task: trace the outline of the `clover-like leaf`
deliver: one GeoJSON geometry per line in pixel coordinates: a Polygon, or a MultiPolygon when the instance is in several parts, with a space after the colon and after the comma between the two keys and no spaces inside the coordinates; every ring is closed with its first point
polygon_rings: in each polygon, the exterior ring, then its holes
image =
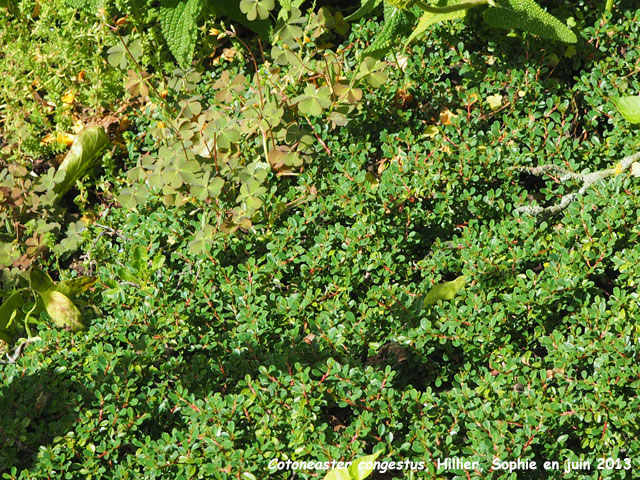
{"type": "Polygon", "coordinates": [[[220,77],[212,86],[212,88],[219,91],[215,95],[216,100],[220,102],[227,103],[231,102],[233,98],[233,94],[240,92],[246,88],[247,80],[245,76],[241,74],[234,76],[233,80],[230,80],[230,75],[228,70],[224,70],[220,77]]]}
{"type": "Polygon", "coordinates": [[[125,88],[131,96],[136,97],[136,96],[147,97],[149,92],[147,84],[147,78],[151,76],[147,72],[143,72],[140,74],[134,70],[128,70],[127,74],[128,78],[125,85],[125,88]]]}
{"type": "Polygon", "coordinates": [[[269,16],[269,12],[274,9],[275,5],[274,0],[241,0],[239,4],[241,12],[244,13],[249,21],[253,21],[257,18],[261,20],[266,20],[269,16]]]}
{"type": "Polygon", "coordinates": [[[331,105],[331,101],[330,99],[331,93],[328,87],[324,86],[319,88],[314,87],[312,84],[308,84],[305,88],[304,94],[295,98],[293,103],[297,103],[300,112],[306,115],[318,116],[321,115],[322,111],[331,105]]]}
{"type": "Polygon", "coordinates": [[[224,185],[224,180],[218,176],[211,178],[211,171],[206,171],[203,176],[190,183],[191,187],[190,191],[193,196],[199,200],[204,201],[209,197],[213,198],[217,198],[220,194],[224,185]]]}
{"type": "Polygon", "coordinates": [[[124,207],[128,209],[132,209],[139,205],[143,205],[149,195],[149,191],[145,184],[139,184],[134,187],[130,188],[123,188],[120,193],[117,197],[118,202],[124,207]]]}
{"type": "Polygon", "coordinates": [[[112,67],[116,68],[123,69],[127,67],[128,63],[127,55],[125,46],[120,43],[118,43],[107,50],[107,58],[108,62],[112,67]]]}
{"type": "Polygon", "coordinates": [[[301,40],[303,36],[303,29],[301,25],[304,25],[307,21],[306,17],[303,16],[298,8],[293,7],[288,13],[288,18],[277,34],[282,41],[282,43],[293,49],[299,46],[299,40],[301,40]]]}
{"type": "Polygon", "coordinates": [[[128,44],[129,36],[125,36],[120,43],[118,43],[107,50],[107,60],[110,65],[115,68],[124,69],[127,67],[129,60],[129,53],[137,62],[143,54],[141,39],[135,39],[130,43],[128,44]]]}
{"type": "Polygon", "coordinates": [[[334,91],[337,96],[339,101],[344,102],[349,104],[353,104],[357,103],[361,100],[363,93],[361,89],[352,86],[348,84],[340,83],[334,84],[334,91]]]}
{"type": "Polygon", "coordinates": [[[495,111],[501,107],[503,98],[502,95],[497,94],[495,95],[491,95],[486,97],[486,101],[490,108],[490,109],[495,111]]]}
{"type": "Polygon", "coordinates": [[[215,231],[213,227],[206,223],[203,227],[198,229],[195,233],[193,239],[189,243],[188,248],[191,253],[195,254],[199,254],[205,252],[210,248],[215,231]]]}
{"type": "Polygon", "coordinates": [[[362,59],[359,69],[359,72],[356,77],[357,80],[366,80],[372,87],[376,88],[384,84],[387,80],[387,76],[384,70],[385,66],[384,62],[376,60],[374,57],[369,56],[362,59]]]}

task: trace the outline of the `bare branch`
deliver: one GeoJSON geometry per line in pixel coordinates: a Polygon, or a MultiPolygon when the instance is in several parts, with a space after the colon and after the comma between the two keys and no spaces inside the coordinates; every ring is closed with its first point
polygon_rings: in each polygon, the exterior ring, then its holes
{"type": "Polygon", "coordinates": [[[546,173],[553,172],[560,175],[559,180],[562,183],[572,180],[578,180],[582,182],[582,185],[578,191],[569,193],[564,195],[557,204],[546,207],[542,207],[534,205],[526,205],[515,208],[517,212],[535,216],[549,217],[559,214],[573,202],[585,193],[589,187],[601,180],[613,175],[621,173],[629,169],[632,164],[640,159],[640,151],[623,159],[615,167],[594,172],[581,174],[570,172],[562,167],[550,164],[533,167],[514,167],[515,170],[524,172],[541,177],[546,173]]]}
{"type": "Polygon", "coordinates": [[[24,347],[30,343],[41,340],[42,337],[36,336],[35,337],[31,337],[27,339],[23,342],[19,344],[12,355],[6,354],[8,361],[0,360],[0,364],[10,364],[15,363],[21,354],[24,347]]]}

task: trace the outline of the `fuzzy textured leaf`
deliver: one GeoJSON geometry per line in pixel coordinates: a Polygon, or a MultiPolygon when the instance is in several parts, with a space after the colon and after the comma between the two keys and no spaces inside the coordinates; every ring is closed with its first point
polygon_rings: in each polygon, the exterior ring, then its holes
{"type": "Polygon", "coordinates": [[[502,0],[497,7],[489,7],[483,13],[484,20],[490,25],[497,28],[508,29],[519,29],[537,35],[541,37],[568,43],[576,43],[577,39],[576,35],[568,26],[552,15],[544,10],[533,0],[502,0]]]}
{"type": "Polygon", "coordinates": [[[416,19],[414,15],[410,12],[393,7],[389,5],[385,5],[384,12],[384,24],[381,32],[377,34],[372,44],[363,52],[363,56],[369,56],[380,57],[388,51],[397,43],[397,39],[412,29],[416,19]]]}
{"type": "Polygon", "coordinates": [[[161,28],[164,37],[171,52],[176,59],[181,68],[187,68],[192,61],[193,57],[197,33],[197,19],[203,4],[203,0],[162,0],[161,4],[160,13],[161,28]]]}
{"type": "Polygon", "coordinates": [[[97,14],[99,9],[104,7],[104,0],[66,0],[68,5],[72,7],[77,9],[82,10],[88,13],[97,14]]]}

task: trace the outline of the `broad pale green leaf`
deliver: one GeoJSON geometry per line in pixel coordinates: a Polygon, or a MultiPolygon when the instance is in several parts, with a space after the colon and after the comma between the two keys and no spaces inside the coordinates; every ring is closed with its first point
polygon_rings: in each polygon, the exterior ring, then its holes
{"type": "Polygon", "coordinates": [[[56,326],[74,331],[82,330],[84,326],[81,321],[81,313],[69,298],[62,293],[54,290],[50,290],[40,293],[44,305],[47,312],[54,322],[56,326]]]}
{"type": "Polygon", "coordinates": [[[496,7],[490,7],[483,11],[483,19],[490,25],[497,28],[510,29],[519,29],[537,35],[541,37],[568,43],[576,43],[577,39],[576,35],[568,26],[552,15],[544,10],[533,0],[502,0],[498,2],[496,7]]]}
{"type": "Polygon", "coordinates": [[[640,96],[626,96],[624,97],[618,97],[613,99],[616,106],[621,115],[629,122],[633,124],[640,123],[640,96]]]}
{"type": "Polygon", "coordinates": [[[97,281],[97,277],[91,276],[82,276],[79,277],[59,282],[51,287],[51,289],[59,292],[72,299],[77,295],[90,289],[97,281]]]}
{"type": "Polygon", "coordinates": [[[351,478],[349,474],[347,469],[333,469],[326,474],[323,480],[351,480],[351,478]]]}
{"type": "Polygon", "coordinates": [[[9,327],[8,326],[16,314],[19,315],[22,313],[20,309],[25,302],[22,291],[16,291],[7,298],[0,306],[0,330],[7,331],[9,327]]]}
{"type": "Polygon", "coordinates": [[[364,17],[372,12],[381,4],[382,4],[382,0],[361,0],[361,6],[355,12],[345,18],[346,21],[354,21],[364,17]]]}
{"type": "Polygon", "coordinates": [[[180,67],[187,68],[191,63],[193,57],[197,33],[197,19],[199,15],[203,4],[203,0],[162,0],[160,10],[160,22],[163,35],[171,52],[176,59],[180,67]]]}
{"type": "Polygon", "coordinates": [[[379,451],[374,454],[358,458],[352,463],[348,470],[352,480],[363,480],[371,475],[373,471],[373,465],[375,461],[380,455],[381,451],[379,451]]]}
{"type": "Polygon", "coordinates": [[[53,286],[53,281],[47,273],[36,267],[33,267],[30,272],[30,284],[31,288],[37,292],[43,292],[47,290],[53,286]]]}
{"type": "Polygon", "coordinates": [[[76,137],[68,153],[56,173],[56,177],[64,175],[63,179],[56,184],[54,188],[54,192],[61,197],[74,185],[76,181],[84,176],[91,168],[95,166],[97,160],[109,144],[109,139],[103,127],[101,126],[85,127],[76,137]]]}
{"type": "MultiPolygon", "coordinates": [[[[441,22],[451,20],[462,19],[466,17],[467,11],[466,9],[464,10],[460,10],[444,13],[440,13],[424,12],[415,28],[405,42],[405,48],[413,41],[419,37],[432,25],[441,22]]],[[[436,5],[439,7],[450,6],[467,1],[465,0],[442,0],[436,5]]]]}
{"type": "Polygon", "coordinates": [[[450,300],[455,297],[459,290],[463,288],[466,282],[466,277],[462,275],[453,280],[435,285],[428,292],[424,300],[424,305],[428,305],[433,304],[440,300],[450,300]]]}

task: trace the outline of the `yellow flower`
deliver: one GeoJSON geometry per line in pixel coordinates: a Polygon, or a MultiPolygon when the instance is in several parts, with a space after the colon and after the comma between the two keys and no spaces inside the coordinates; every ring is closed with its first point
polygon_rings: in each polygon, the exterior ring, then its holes
{"type": "Polygon", "coordinates": [[[623,172],[621,163],[618,163],[615,168],[614,171],[614,173],[616,176],[623,172]]]}
{"type": "Polygon", "coordinates": [[[62,103],[66,104],[67,105],[72,105],[74,102],[75,98],[75,94],[70,90],[64,94],[61,98],[62,103]]]}

